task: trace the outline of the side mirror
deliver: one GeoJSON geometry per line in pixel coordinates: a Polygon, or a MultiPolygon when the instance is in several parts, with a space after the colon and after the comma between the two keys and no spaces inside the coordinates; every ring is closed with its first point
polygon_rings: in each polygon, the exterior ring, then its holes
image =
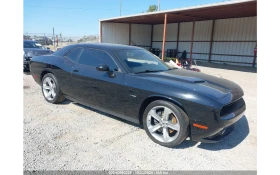
{"type": "Polygon", "coordinates": [[[50,49],[48,46],[47,49],[50,49]]]}
{"type": "Polygon", "coordinates": [[[100,65],[99,65],[95,68],[99,71],[108,71],[109,69],[108,65],[104,64],[100,65]]]}
{"type": "Polygon", "coordinates": [[[99,71],[107,71],[108,74],[110,78],[115,78],[116,76],[113,71],[110,70],[108,66],[109,65],[103,64],[99,65],[95,68],[99,71]]]}

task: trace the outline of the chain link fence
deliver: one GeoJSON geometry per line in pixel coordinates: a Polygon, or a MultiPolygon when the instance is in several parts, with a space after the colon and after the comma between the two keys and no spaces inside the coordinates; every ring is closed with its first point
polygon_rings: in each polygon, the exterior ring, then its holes
{"type": "Polygon", "coordinates": [[[24,33],[23,36],[23,40],[33,40],[38,42],[46,47],[48,47],[52,50],[56,50],[63,47],[71,44],[84,43],[99,43],[99,35],[95,34],[91,35],[77,36],[63,36],[63,34],[54,34],[54,35],[51,33],[24,33]]]}

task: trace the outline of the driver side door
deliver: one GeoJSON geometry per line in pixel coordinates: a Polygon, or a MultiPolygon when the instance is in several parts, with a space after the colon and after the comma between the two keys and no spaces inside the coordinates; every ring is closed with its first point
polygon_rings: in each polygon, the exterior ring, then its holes
{"type": "Polygon", "coordinates": [[[118,66],[111,55],[105,51],[97,49],[91,48],[85,48],[79,59],[72,72],[72,77],[71,82],[75,92],[75,98],[79,101],[87,105],[99,110],[112,114],[112,115],[123,116],[124,112],[123,104],[125,103],[124,98],[128,90],[125,84],[125,76],[123,72],[121,72],[118,66]],[[105,64],[109,66],[109,69],[116,75],[113,77],[109,76],[108,71],[99,71],[95,68],[100,64],[105,64]]]}

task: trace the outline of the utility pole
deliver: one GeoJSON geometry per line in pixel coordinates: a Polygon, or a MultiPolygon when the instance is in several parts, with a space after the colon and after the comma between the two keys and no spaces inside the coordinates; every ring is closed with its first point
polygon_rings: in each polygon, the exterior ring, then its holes
{"type": "Polygon", "coordinates": [[[54,31],[54,27],[53,30],[53,44],[55,50],[55,40],[54,31]]]}
{"type": "Polygon", "coordinates": [[[160,11],[160,0],[158,0],[158,11],[160,11]]]}
{"type": "Polygon", "coordinates": [[[121,12],[122,4],[122,0],[120,0],[120,15],[121,17],[121,12]]]}
{"type": "Polygon", "coordinates": [[[58,35],[56,35],[56,47],[58,47],[58,35]]]}
{"type": "Polygon", "coordinates": [[[62,47],[62,33],[60,33],[60,37],[61,45],[62,47]]]}
{"type": "Polygon", "coordinates": [[[47,45],[46,40],[47,40],[45,36],[45,32],[44,35],[44,44],[47,45]]]}

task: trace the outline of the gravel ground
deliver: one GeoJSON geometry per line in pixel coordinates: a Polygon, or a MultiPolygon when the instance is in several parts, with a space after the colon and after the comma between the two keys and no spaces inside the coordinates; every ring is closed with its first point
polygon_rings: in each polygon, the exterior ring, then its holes
{"type": "Polygon", "coordinates": [[[245,99],[247,106],[246,116],[237,122],[236,128],[229,136],[219,143],[209,144],[193,142],[188,140],[184,142],[178,147],[171,149],[156,144],[149,138],[141,127],[121,120],[114,117],[66,100],[63,104],[55,105],[51,104],[44,100],[40,87],[33,79],[30,75],[23,74],[24,83],[23,87],[24,93],[24,170],[131,170],[256,170],[257,160],[257,74],[245,72],[204,67],[199,67],[203,72],[231,80],[239,84],[243,89],[245,93],[245,99]]]}

